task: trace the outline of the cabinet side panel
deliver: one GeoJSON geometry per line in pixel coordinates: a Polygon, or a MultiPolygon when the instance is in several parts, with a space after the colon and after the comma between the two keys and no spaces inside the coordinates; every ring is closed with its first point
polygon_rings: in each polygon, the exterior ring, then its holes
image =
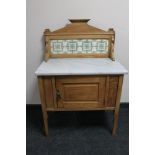
{"type": "Polygon", "coordinates": [[[53,91],[52,82],[51,78],[48,77],[44,77],[44,84],[45,94],[46,104],[47,108],[53,108],[54,107],[53,96],[53,91]]]}
{"type": "Polygon", "coordinates": [[[119,76],[108,76],[107,79],[108,79],[106,83],[107,84],[106,95],[106,107],[115,107],[116,103],[116,101],[118,86],[119,76]]]}

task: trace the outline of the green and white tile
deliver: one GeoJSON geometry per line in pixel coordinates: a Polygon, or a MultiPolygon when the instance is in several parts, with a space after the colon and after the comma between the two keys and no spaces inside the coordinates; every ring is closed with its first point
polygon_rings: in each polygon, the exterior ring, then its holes
{"type": "Polygon", "coordinates": [[[109,41],[105,39],[74,39],[72,40],[51,40],[51,47],[52,45],[51,52],[54,54],[67,54],[74,53],[72,54],[81,53],[85,54],[90,53],[107,53],[108,51],[109,41]]]}

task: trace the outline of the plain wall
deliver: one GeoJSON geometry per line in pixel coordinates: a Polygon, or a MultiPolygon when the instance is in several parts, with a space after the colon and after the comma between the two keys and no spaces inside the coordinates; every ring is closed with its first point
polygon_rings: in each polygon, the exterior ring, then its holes
{"type": "MultiPolygon", "coordinates": [[[[108,28],[114,28],[116,33],[115,48],[115,55],[116,59],[128,69],[129,63],[129,40],[128,42],[129,34],[129,19],[128,0],[27,0],[27,43],[26,68],[27,73],[26,76],[26,80],[27,104],[40,104],[40,100],[39,95],[37,78],[34,73],[37,68],[43,60],[44,46],[43,36],[43,32],[45,28],[50,28],[51,30],[55,30],[64,26],[68,23],[68,18],[87,18],[92,20],[89,23],[89,24],[102,29],[108,30],[108,28]]],[[[129,102],[129,80],[128,75],[125,75],[124,79],[122,95],[121,102],[129,102]]]]}

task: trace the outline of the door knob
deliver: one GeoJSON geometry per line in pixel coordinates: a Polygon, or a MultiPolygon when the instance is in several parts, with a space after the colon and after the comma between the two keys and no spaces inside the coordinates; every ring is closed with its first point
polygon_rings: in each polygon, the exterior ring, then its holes
{"type": "Polygon", "coordinates": [[[56,90],[56,94],[57,98],[61,98],[61,95],[59,90],[56,90]]]}

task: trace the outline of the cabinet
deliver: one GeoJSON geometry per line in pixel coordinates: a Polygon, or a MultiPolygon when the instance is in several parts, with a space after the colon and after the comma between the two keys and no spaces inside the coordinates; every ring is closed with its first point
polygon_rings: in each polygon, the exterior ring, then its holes
{"type": "Polygon", "coordinates": [[[45,40],[45,59],[35,72],[38,78],[42,111],[43,115],[44,124],[45,130],[45,134],[48,135],[48,112],[57,111],[74,111],[97,110],[114,110],[114,124],[112,133],[115,134],[116,132],[118,121],[118,116],[120,104],[120,100],[123,80],[124,75],[127,71],[119,62],[115,61],[114,56],[114,30],[110,29],[106,31],[95,28],[87,24],[88,20],[70,20],[72,23],[61,29],[52,32],[46,29],[44,34],[45,40]]]}
{"type": "Polygon", "coordinates": [[[69,76],[47,77],[49,76],[42,77],[43,79],[43,86],[45,91],[46,105],[47,109],[61,108],[62,109],[64,108],[76,110],[77,108],[80,109],[84,109],[86,110],[96,108],[106,108],[115,107],[118,88],[119,77],[120,78],[122,77],[117,75],[114,76],[112,75],[110,76],[69,76]],[[54,102],[54,97],[55,99],[55,105],[54,102]]]}

